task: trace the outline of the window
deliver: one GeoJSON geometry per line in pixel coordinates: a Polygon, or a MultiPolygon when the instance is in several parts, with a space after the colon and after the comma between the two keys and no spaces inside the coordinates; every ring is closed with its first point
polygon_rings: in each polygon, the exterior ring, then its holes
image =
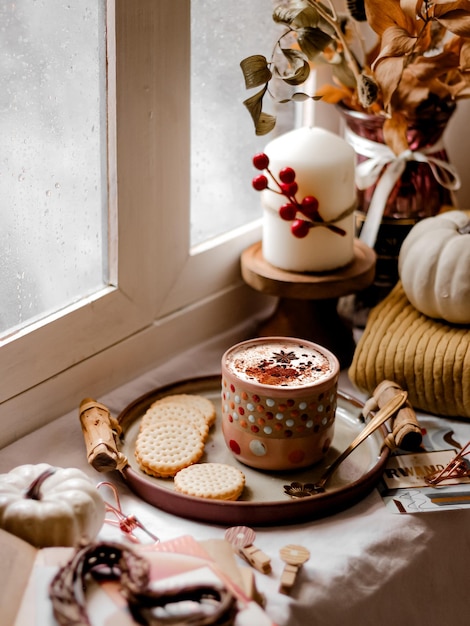
{"type": "Polygon", "coordinates": [[[0,194],[3,200],[0,209],[3,238],[0,290],[0,333],[11,332],[66,306],[83,296],[91,294],[108,284],[106,221],[102,217],[103,207],[107,216],[106,147],[106,41],[105,6],[103,2],[84,2],[71,5],[58,0],[42,1],[20,0],[14,3],[2,3],[0,10],[4,35],[0,41],[0,70],[5,86],[0,96],[2,102],[0,158],[3,173],[0,177],[0,194]]]}
{"type": "MultiPolygon", "coordinates": [[[[108,170],[109,246],[107,260],[110,276],[79,301],[67,303],[54,313],[2,336],[0,340],[0,403],[0,446],[76,407],[85,395],[100,395],[176,353],[235,324],[263,305],[264,301],[242,283],[239,273],[239,256],[242,250],[260,236],[259,224],[247,225],[206,245],[197,253],[190,253],[189,199],[190,143],[190,0],[141,0],[137,2],[102,0],[108,26],[108,102],[108,170]],[[183,332],[190,326],[191,334],[183,332]]],[[[246,129],[239,129],[240,134],[253,135],[251,121],[239,102],[233,102],[246,118],[246,129]]]]}

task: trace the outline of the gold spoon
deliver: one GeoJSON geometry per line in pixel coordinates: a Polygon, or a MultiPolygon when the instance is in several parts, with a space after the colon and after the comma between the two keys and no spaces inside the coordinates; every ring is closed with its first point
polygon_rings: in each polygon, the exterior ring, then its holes
{"type": "Polygon", "coordinates": [[[318,493],[324,491],[326,484],[341,463],[371,434],[387,421],[395,413],[404,405],[407,399],[407,392],[402,391],[389,400],[375,415],[359,434],[343,452],[329,465],[324,473],[317,482],[312,485],[308,485],[309,490],[313,493],[318,493]]]}

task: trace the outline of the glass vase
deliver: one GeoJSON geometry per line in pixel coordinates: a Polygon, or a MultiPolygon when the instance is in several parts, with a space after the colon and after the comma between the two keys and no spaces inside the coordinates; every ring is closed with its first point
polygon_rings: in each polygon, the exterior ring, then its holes
{"type": "MultiPolygon", "coordinates": [[[[444,205],[454,205],[452,193],[437,180],[427,162],[408,160],[402,174],[393,187],[387,199],[374,248],[377,255],[377,262],[374,282],[363,296],[365,300],[364,307],[370,308],[386,296],[398,280],[398,257],[401,244],[413,226],[421,219],[436,215],[444,205]]],[[[411,151],[423,151],[428,155],[445,162],[449,163],[448,155],[443,145],[442,136],[455,109],[455,105],[448,107],[428,110],[409,125],[407,135],[411,151]]],[[[344,107],[338,107],[348,129],[358,136],[383,145],[383,117],[350,110],[344,107]]],[[[374,193],[383,171],[376,183],[363,190],[357,190],[358,206],[356,213],[356,236],[360,236],[374,193]]],[[[357,164],[363,163],[368,157],[357,153],[357,164]]]]}

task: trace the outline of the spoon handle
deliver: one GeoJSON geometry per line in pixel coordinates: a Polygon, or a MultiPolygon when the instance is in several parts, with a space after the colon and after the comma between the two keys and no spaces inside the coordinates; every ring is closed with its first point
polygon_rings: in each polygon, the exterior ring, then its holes
{"type": "Polygon", "coordinates": [[[351,453],[359,445],[371,434],[387,421],[407,400],[407,392],[402,391],[390,399],[376,414],[353,441],[350,444],[333,462],[326,470],[319,482],[324,485],[338,467],[351,453]]]}

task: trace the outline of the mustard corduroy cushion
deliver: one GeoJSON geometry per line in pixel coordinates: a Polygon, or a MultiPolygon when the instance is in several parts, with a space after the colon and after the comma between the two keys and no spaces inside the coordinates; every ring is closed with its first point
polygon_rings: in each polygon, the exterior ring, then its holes
{"type": "Polygon", "coordinates": [[[457,326],[429,318],[415,309],[408,300],[399,281],[390,294],[371,311],[364,332],[357,345],[349,372],[349,376],[353,384],[362,391],[372,394],[376,386],[385,379],[394,381],[408,392],[409,400],[413,407],[437,415],[470,418],[470,326],[457,326]]]}

